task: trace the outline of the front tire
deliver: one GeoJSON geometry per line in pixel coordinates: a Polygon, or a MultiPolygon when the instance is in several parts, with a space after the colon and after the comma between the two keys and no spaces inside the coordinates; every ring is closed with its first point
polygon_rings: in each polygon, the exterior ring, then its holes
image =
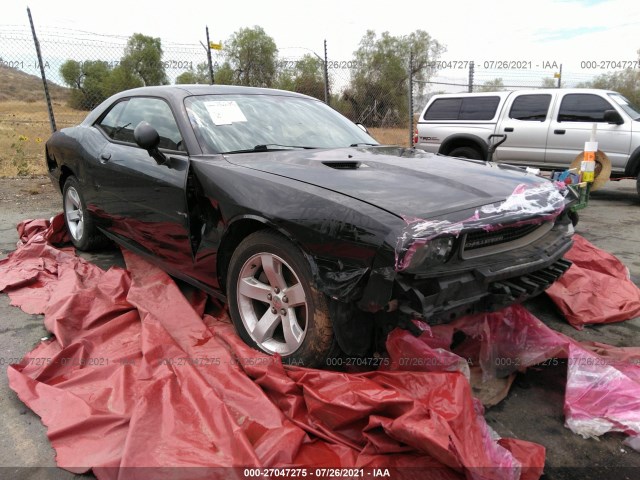
{"type": "Polygon", "coordinates": [[[93,220],[87,211],[86,204],[81,189],[80,184],[76,177],[71,176],[66,179],[63,189],[63,208],[65,223],[73,244],[78,249],[84,251],[90,251],[102,246],[106,243],[106,239],[97,229],[94,224],[93,220]]]}
{"type": "Polygon", "coordinates": [[[577,225],[579,221],[579,216],[578,212],[571,210],[568,214],[570,220],[571,220],[573,227],[577,226],[577,225]]]}
{"type": "Polygon", "coordinates": [[[230,315],[237,332],[245,343],[268,354],[280,353],[284,362],[313,367],[324,366],[334,343],[332,326],[326,297],[315,288],[309,265],[299,249],[282,235],[269,231],[258,231],[243,240],[232,255],[227,276],[227,292],[230,315]]]}

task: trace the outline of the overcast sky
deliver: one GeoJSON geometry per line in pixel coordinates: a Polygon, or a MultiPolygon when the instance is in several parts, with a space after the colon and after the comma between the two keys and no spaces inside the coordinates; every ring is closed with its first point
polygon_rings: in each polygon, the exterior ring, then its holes
{"type": "Polygon", "coordinates": [[[280,1],[227,0],[134,1],[109,0],[105,2],[66,0],[13,0],[3,2],[0,26],[27,24],[26,5],[30,6],[37,28],[54,27],[128,36],[135,32],[161,37],[165,41],[196,44],[204,38],[204,27],[208,24],[213,41],[224,40],[241,27],[260,25],[274,38],[283,57],[300,55],[310,50],[322,55],[323,40],[327,39],[330,59],[348,60],[366,31],[372,29],[379,33],[387,31],[394,35],[405,35],[417,29],[425,30],[448,48],[442,59],[484,61],[489,60],[547,62],[557,61],[564,64],[565,69],[579,69],[581,61],[637,60],[640,47],[640,3],[636,0],[543,0],[531,1],[397,0],[385,2],[356,0],[280,1]]]}

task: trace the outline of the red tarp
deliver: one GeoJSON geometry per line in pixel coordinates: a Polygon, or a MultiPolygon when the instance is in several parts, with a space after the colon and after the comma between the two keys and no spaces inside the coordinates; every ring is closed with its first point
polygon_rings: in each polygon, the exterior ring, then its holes
{"type": "Polygon", "coordinates": [[[468,361],[482,366],[486,376],[505,375],[551,357],[622,359],[624,365],[618,369],[605,359],[585,370],[581,361],[569,361],[566,410],[568,426],[593,434],[594,426],[609,422],[599,433],[614,429],[637,435],[636,411],[640,390],[637,366],[638,352],[595,345],[584,347],[545,326],[519,305],[498,313],[460,319],[452,324],[428,329],[419,339],[400,329],[392,333],[388,341],[390,365],[378,371],[354,374],[282,366],[278,359],[255,352],[238,339],[220,307],[215,317],[203,313],[205,297],[197,292],[187,301],[167,274],[126,251],[127,271],[115,267],[106,272],[76,256],[71,249],[57,250],[46,242],[59,233],[59,220],[44,235],[24,224],[22,230],[30,240],[0,263],[0,289],[8,291],[13,303],[32,313],[44,313],[46,326],[56,337],[40,344],[19,363],[8,368],[9,383],[23,402],[41,416],[61,467],[80,473],[92,467],[99,479],[148,477],[150,472],[126,467],[154,467],[153,478],[176,477],[176,470],[164,471],[160,467],[201,467],[184,474],[186,478],[212,478],[210,467],[404,467],[409,479],[424,473],[431,478],[520,478],[539,478],[544,461],[544,447],[519,440],[496,438],[482,417],[482,406],[470,393],[468,361]],[[464,331],[469,337],[451,353],[449,348],[454,330],[464,331]]]}
{"type": "Polygon", "coordinates": [[[629,278],[628,269],[614,256],[597,248],[579,235],[574,235],[574,246],[564,257],[574,262],[567,272],[546,291],[571,325],[578,329],[582,329],[584,325],[617,322],[640,316],[640,289],[629,278]]]}
{"type": "MultiPolygon", "coordinates": [[[[106,272],[74,255],[72,250],[57,250],[46,242],[47,235],[36,234],[0,265],[0,287],[9,293],[14,304],[44,313],[46,326],[56,337],[40,344],[19,363],[8,368],[9,383],[23,401],[42,418],[61,467],[80,473],[92,467],[98,478],[131,478],[150,474],[126,467],[218,467],[241,466],[270,467],[408,467],[445,478],[518,478],[522,461],[532,479],[539,477],[544,460],[543,446],[505,439],[499,445],[475,407],[467,377],[457,372],[396,372],[382,371],[352,374],[283,366],[278,360],[252,350],[239,340],[221,310],[219,318],[203,314],[203,296],[187,301],[167,274],[132,254],[124,252],[129,272],[115,267],[106,272]],[[508,449],[516,451],[517,460],[508,449]]],[[[211,476],[211,471],[189,471],[187,478],[211,476]]],[[[154,479],[162,476],[163,470],[153,470],[154,479]]],[[[166,474],[175,477],[173,469],[166,474]]]]}

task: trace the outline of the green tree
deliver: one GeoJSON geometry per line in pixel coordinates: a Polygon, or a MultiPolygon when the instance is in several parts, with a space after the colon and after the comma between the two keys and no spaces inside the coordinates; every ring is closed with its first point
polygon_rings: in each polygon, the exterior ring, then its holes
{"type": "Polygon", "coordinates": [[[232,71],[232,84],[259,87],[271,87],[276,80],[277,66],[277,55],[278,51],[274,40],[259,26],[251,28],[242,28],[230,36],[225,45],[227,53],[227,62],[220,68],[225,70],[223,74],[223,81],[228,81],[227,74],[232,71]]]}
{"type": "Polygon", "coordinates": [[[488,92],[501,91],[505,90],[505,87],[502,78],[496,78],[492,80],[485,81],[482,85],[478,87],[477,92],[488,92]]]}
{"type": "Polygon", "coordinates": [[[162,59],[162,49],[160,39],[146,36],[142,34],[136,33],[129,38],[118,65],[113,68],[108,62],[90,60],[79,62],[75,60],[67,60],[60,68],[60,73],[64,81],[71,89],[69,104],[72,108],[91,110],[109,96],[127,89],[151,85],[160,85],[168,83],[162,59]]]}
{"type": "Polygon", "coordinates": [[[279,89],[293,91],[315,97],[324,101],[324,86],[323,63],[319,58],[311,54],[305,54],[301,59],[290,61],[286,60],[279,62],[279,66],[274,87],[279,89]]]}
{"type": "Polygon", "coordinates": [[[234,69],[231,66],[229,62],[225,62],[214,71],[215,77],[215,83],[222,85],[234,85],[236,82],[236,77],[234,69]]]}
{"type": "Polygon", "coordinates": [[[541,85],[542,88],[557,88],[557,79],[548,77],[544,77],[546,78],[542,78],[541,85]]]}
{"type": "Polygon", "coordinates": [[[603,74],[597,77],[592,81],[579,84],[578,87],[585,88],[594,88],[612,90],[620,93],[636,105],[640,105],[640,70],[633,69],[629,69],[603,74]]]}
{"type": "Polygon", "coordinates": [[[353,53],[356,67],[352,74],[350,85],[344,92],[344,97],[351,105],[351,119],[372,126],[402,124],[408,117],[408,93],[409,59],[411,52],[413,56],[411,72],[414,83],[414,96],[422,98],[427,90],[427,82],[436,71],[435,62],[446,49],[424,30],[418,30],[406,36],[398,37],[385,32],[380,36],[370,29],[362,38],[358,49],[353,53]]]}
{"type": "Polygon", "coordinates": [[[294,77],[294,91],[308,95],[319,99],[324,100],[324,86],[323,63],[320,59],[311,54],[305,54],[301,59],[295,62],[294,77]]]}
{"type": "Polygon", "coordinates": [[[105,81],[105,91],[108,96],[129,89],[146,86],[137,74],[121,63],[112,69],[105,81]]]}
{"type": "Polygon", "coordinates": [[[195,70],[191,68],[176,77],[175,84],[210,84],[210,76],[209,72],[208,63],[204,62],[197,65],[195,70]]]}
{"type": "Polygon", "coordinates": [[[273,87],[278,89],[290,91],[295,91],[295,74],[293,69],[287,67],[285,63],[281,63],[278,69],[277,68],[276,78],[274,82],[273,87]]]}
{"type": "Polygon", "coordinates": [[[140,80],[144,86],[157,85],[167,85],[168,81],[162,61],[162,57],[163,53],[160,38],[155,38],[138,33],[135,33],[129,38],[119,65],[124,69],[140,80]]]}
{"type": "Polygon", "coordinates": [[[73,108],[87,110],[93,109],[109,96],[108,81],[111,74],[111,68],[106,62],[89,60],[81,62],[74,60],[67,60],[60,68],[60,73],[65,83],[72,89],[69,101],[69,105],[73,108]]]}

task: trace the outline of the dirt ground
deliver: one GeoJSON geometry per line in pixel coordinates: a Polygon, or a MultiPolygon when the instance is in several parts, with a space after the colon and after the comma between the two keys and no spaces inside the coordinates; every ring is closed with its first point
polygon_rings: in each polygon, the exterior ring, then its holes
{"type": "MultiPolygon", "coordinates": [[[[609,433],[598,440],[581,438],[564,427],[563,400],[567,365],[561,365],[532,368],[525,374],[519,374],[507,398],[485,413],[490,426],[502,436],[513,437],[540,443],[547,448],[546,479],[640,479],[640,454],[623,445],[624,435],[609,433]]],[[[616,255],[628,266],[633,281],[640,286],[640,199],[636,193],[635,180],[608,183],[602,190],[593,193],[589,207],[581,212],[577,232],[599,247],[616,255]]],[[[0,437],[0,478],[33,479],[65,479],[79,477],[55,467],[54,453],[46,437],[46,430],[36,415],[26,408],[8,387],[6,373],[0,376],[0,416],[3,433],[0,437]]],[[[61,210],[61,199],[46,177],[0,179],[0,259],[15,248],[17,237],[15,226],[19,221],[28,218],[48,218],[61,210]]],[[[42,327],[42,316],[28,315],[11,306],[6,294],[0,294],[0,367],[6,372],[8,359],[22,356],[49,333],[42,327]]],[[[549,326],[579,340],[593,340],[617,346],[640,346],[640,318],[612,325],[589,327],[577,332],[564,321],[548,298],[543,295],[525,305],[549,326]]],[[[122,265],[122,258],[116,249],[85,257],[104,268],[114,264],[122,265]]]]}

